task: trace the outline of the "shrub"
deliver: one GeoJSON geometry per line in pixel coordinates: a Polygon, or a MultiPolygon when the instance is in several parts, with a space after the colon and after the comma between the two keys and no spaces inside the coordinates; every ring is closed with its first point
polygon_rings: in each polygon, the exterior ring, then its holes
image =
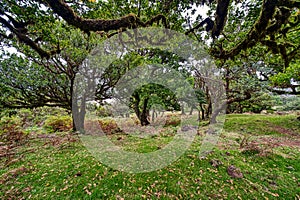
{"type": "Polygon", "coordinates": [[[47,131],[52,133],[55,132],[61,132],[70,131],[72,128],[72,118],[69,116],[49,116],[46,120],[44,126],[44,127],[47,131]]]}
{"type": "Polygon", "coordinates": [[[291,111],[300,110],[300,98],[297,96],[293,96],[291,97],[287,97],[284,99],[285,103],[283,107],[283,110],[286,111],[291,111]]]}
{"type": "Polygon", "coordinates": [[[23,141],[26,137],[27,136],[22,129],[22,119],[16,116],[12,116],[14,117],[2,117],[0,121],[0,140],[11,143],[12,142],[19,142],[23,141]]]}
{"type": "Polygon", "coordinates": [[[100,119],[99,122],[101,128],[105,134],[114,134],[121,131],[117,124],[113,119],[109,118],[103,118],[105,119],[100,119]]]}
{"type": "Polygon", "coordinates": [[[137,116],[134,114],[135,115],[131,115],[130,118],[134,123],[135,125],[139,125],[140,123],[140,122],[137,116]]]}
{"type": "Polygon", "coordinates": [[[107,117],[112,116],[112,114],[110,110],[106,107],[102,106],[101,106],[97,108],[96,111],[96,115],[102,117],[107,117]]]}
{"type": "Polygon", "coordinates": [[[65,116],[69,114],[67,110],[63,108],[55,107],[51,107],[43,106],[45,107],[40,107],[32,109],[32,113],[34,114],[34,119],[33,123],[39,126],[42,126],[47,118],[51,115],[56,116],[65,116]]]}
{"type": "Polygon", "coordinates": [[[33,123],[35,116],[33,112],[32,113],[32,109],[20,109],[17,114],[22,120],[23,127],[25,127],[32,126],[33,124],[33,123]]]}
{"type": "Polygon", "coordinates": [[[167,127],[165,128],[161,130],[160,130],[159,134],[161,135],[159,136],[166,137],[175,136],[176,132],[177,132],[177,128],[175,127],[167,127]]]}
{"type": "Polygon", "coordinates": [[[180,125],[181,121],[180,116],[175,114],[170,114],[166,116],[166,121],[165,126],[176,126],[180,125]]]}

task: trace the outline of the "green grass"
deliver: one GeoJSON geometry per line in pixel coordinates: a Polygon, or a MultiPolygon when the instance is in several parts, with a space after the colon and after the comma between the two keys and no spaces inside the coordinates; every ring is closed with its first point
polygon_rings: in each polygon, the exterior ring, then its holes
{"type": "MultiPolygon", "coordinates": [[[[199,159],[199,151],[202,139],[199,135],[186,153],[172,164],[160,170],[147,173],[133,174],[117,171],[98,162],[79,141],[73,142],[64,142],[54,145],[47,139],[34,138],[17,149],[16,162],[5,166],[5,156],[1,161],[0,175],[2,182],[0,193],[1,199],[120,199],[237,199],[296,199],[300,197],[300,164],[299,159],[300,153],[298,148],[290,147],[278,147],[271,153],[263,156],[259,154],[250,154],[236,147],[228,148],[217,147],[204,158],[199,159]],[[244,176],[240,179],[230,177],[227,172],[227,167],[231,165],[240,168],[244,176]],[[23,165],[27,170],[17,174],[11,174],[12,170],[20,168],[23,165]],[[211,160],[221,160],[221,165],[215,168],[211,165],[211,160]]],[[[273,135],[277,137],[286,137],[280,133],[273,130],[274,125],[299,133],[299,122],[294,120],[296,116],[290,115],[286,116],[242,115],[228,115],[225,126],[225,130],[219,142],[228,141],[238,146],[238,141],[232,140],[230,133],[238,134],[245,133],[259,135],[273,135]]],[[[141,138],[130,135],[113,135],[109,138],[116,144],[121,146],[126,150],[140,152],[151,152],[168,143],[172,138],[165,135],[141,138]]]]}
{"type": "Polygon", "coordinates": [[[283,116],[277,115],[254,115],[232,114],[226,116],[226,122],[224,128],[227,131],[231,131],[241,133],[248,133],[258,135],[280,134],[284,134],[275,128],[278,126],[287,129],[296,133],[300,133],[300,121],[296,119],[296,115],[287,115],[283,116]]]}

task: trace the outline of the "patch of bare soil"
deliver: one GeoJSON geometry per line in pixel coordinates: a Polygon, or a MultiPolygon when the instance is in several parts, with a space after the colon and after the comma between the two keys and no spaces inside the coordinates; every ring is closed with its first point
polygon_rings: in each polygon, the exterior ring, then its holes
{"type": "Polygon", "coordinates": [[[300,149],[300,134],[295,132],[294,130],[289,129],[279,126],[275,126],[273,125],[271,129],[283,135],[281,136],[276,136],[272,135],[264,136],[254,136],[250,135],[246,136],[242,136],[239,134],[232,133],[229,135],[222,135],[218,143],[218,147],[222,149],[238,148],[244,151],[253,151],[257,152],[262,155],[268,154],[268,153],[272,152],[274,148],[279,147],[292,147],[300,149]]]}
{"type": "Polygon", "coordinates": [[[300,148],[300,137],[266,137],[262,138],[260,138],[258,139],[258,143],[264,144],[266,145],[277,146],[281,146],[296,147],[300,148]]]}
{"type": "Polygon", "coordinates": [[[73,143],[78,141],[79,139],[77,135],[71,134],[60,135],[54,134],[41,134],[36,137],[42,139],[45,141],[44,145],[61,146],[67,144],[73,143]]]}
{"type": "Polygon", "coordinates": [[[271,129],[281,134],[293,136],[299,136],[299,134],[298,134],[292,130],[279,126],[273,126],[271,129]]]}

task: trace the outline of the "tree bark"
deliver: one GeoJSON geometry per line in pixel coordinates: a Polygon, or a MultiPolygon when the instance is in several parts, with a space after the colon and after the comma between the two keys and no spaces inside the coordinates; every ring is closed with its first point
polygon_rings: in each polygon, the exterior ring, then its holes
{"type": "Polygon", "coordinates": [[[146,22],[142,22],[139,17],[134,14],[129,14],[118,19],[112,19],[108,20],[104,19],[86,19],[79,16],[75,13],[71,7],[66,4],[63,0],[45,0],[50,6],[54,12],[64,19],[67,23],[76,27],[87,33],[91,31],[103,31],[107,32],[113,30],[118,30],[122,28],[135,28],[139,26],[143,27],[150,26],[155,22],[163,21],[162,22],[167,29],[168,27],[167,21],[165,16],[161,14],[155,16],[146,22]]]}
{"type": "Polygon", "coordinates": [[[142,126],[146,126],[150,124],[149,120],[148,119],[149,114],[149,110],[147,109],[148,101],[150,99],[146,98],[143,103],[143,106],[141,114],[139,118],[142,126]]]}
{"type": "Polygon", "coordinates": [[[186,115],[184,107],[184,105],[182,103],[181,109],[181,113],[182,115],[186,115]]]}

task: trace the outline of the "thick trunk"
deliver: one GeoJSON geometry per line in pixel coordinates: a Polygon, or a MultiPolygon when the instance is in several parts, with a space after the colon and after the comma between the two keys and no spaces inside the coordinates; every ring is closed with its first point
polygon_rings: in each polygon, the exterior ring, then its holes
{"type": "Polygon", "coordinates": [[[221,112],[223,110],[225,111],[226,110],[226,106],[227,106],[226,102],[223,103],[216,108],[212,114],[210,121],[211,124],[213,124],[217,123],[216,117],[217,119],[217,117],[221,112]]]}
{"type": "Polygon", "coordinates": [[[77,102],[73,102],[72,116],[73,122],[73,131],[78,131],[82,133],[84,132],[84,125],[86,109],[85,106],[85,102],[82,102],[79,109],[77,102]]]}
{"type": "Polygon", "coordinates": [[[73,131],[79,131],[80,133],[84,133],[84,123],[86,111],[86,98],[84,95],[82,96],[80,106],[78,104],[78,100],[76,94],[75,92],[74,94],[74,82],[75,78],[71,78],[71,82],[70,93],[71,93],[70,100],[70,105],[72,109],[73,131]]]}
{"type": "Polygon", "coordinates": [[[140,117],[140,121],[142,126],[146,126],[150,124],[150,122],[149,122],[147,114],[144,112],[143,111],[140,117]]]}

